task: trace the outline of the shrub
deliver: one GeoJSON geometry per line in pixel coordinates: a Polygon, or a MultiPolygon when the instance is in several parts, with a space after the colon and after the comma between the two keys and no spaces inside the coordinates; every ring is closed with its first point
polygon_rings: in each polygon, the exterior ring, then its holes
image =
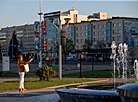
{"type": "Polygon", "coordinates": [[[42,79],[42,77],[44,81],[43,74],[43,68],[41,67],[39,68],[37,68],[36,75],[39,76],[41,82],[42,79]]]}
{"type": "Polygon", "coordinates": [[[43,77],[43,80],[47,79],[48,82],[53,74],[55,77],[55,72],[52,68],[52,67],[45,66],[44,68],[38,68],[36,74],[36,75],[40,77],[40,79],[41,81],[43,77]]]}

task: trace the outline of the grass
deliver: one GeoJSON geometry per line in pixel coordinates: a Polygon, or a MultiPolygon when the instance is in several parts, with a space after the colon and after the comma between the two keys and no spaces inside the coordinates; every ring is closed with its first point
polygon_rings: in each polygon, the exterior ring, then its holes
{"type": "MultiPolygon", "coordinates": [[[[113,75],[113,70],[92,70],[94,71],[90,70],[88,71],[86,71],[82,72],[82,77],[89,78],[109,78],[113,77],[112,73],[113,75]]],[[[80,72],[78,72],[76,73],[66,74],[62,76],[68,77],[71,76],[77,77],[80,76],[80,72]]],[[[122,69],[120,72],[120,75],[122,75],[122,69]]],[[[117,76],[118,72],[116,71],[116,78],[118,75],[117,76]]],[[[135,73],[133,72],[135,71],[131,71],[131,74],[135,73]]],[[[127,75],[129,75],[129,70],[128,73],[127,75]]]]}
{"type": "Polygon", "coordinates": [[[20,75],[17,73],[10,72],[6,72],[1,74],[3,75],[1,76],[6,77],[16,77],[20,75]]]}
{"type": "MultiPolygon", "coordinates": [[[[25,78],[25,88],[30,89],[37,89],[49,87],[63,85],[76,83],[80,83],[94,81],[98,81],[103,79],[99,79],[85,78],[63,78],[62,80],[57,78],[52,78],[48,81],[39,81],[39,78],[25,78]]],[[[16,81],[12,81],[2,82],[0,84],[0,91],[9,90],[18,90],[19,82],[19,80],[14,80],[16,81]]]]}

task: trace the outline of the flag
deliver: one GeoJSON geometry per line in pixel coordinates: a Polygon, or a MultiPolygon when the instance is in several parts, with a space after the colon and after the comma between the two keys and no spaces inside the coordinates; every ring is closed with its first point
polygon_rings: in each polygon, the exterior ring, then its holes
{"type": "Polygon", "coordinates": [[[34,24],[34,33],[38,35],[39,35],[40,31],[40,22],[39,21],[35,21],[34,24]]]}
{"type": "Polygon", "coordinates": [[[47,50],[47,39],[46,38],[42,38],[42,44],[41,42],[42,46],[42,52],[46,52],[47,50]]]}
{"type": "Polygon", "coordinates": [[[46,21],[42,21],[41,23],[42,31],[42,35],[46,35],[46,21]]]}
{"type": "Polygon", "coordinates": [[[40,48],[39,47],[39,38],[36,37],[35,40],[35,51],[39,52],[40,48]]]}

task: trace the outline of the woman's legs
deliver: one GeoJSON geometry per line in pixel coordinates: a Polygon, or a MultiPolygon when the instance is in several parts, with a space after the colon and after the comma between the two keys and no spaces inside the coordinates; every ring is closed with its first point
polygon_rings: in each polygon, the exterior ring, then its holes
{"type": "Polygon", "coordinates": [[[24,87],[24,74],[26,73],[22,72],[19,72],[20,80],[19,85],[19,89],[23,89],[24,87]]]}

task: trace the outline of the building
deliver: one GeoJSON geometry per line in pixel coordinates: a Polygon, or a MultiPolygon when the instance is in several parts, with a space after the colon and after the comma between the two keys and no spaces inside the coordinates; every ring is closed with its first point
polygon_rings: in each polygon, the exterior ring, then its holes
{"type": "MultiPolygon", "coordinates": [[[[58,12],[45,13],[44,16],[44,20],[46,21],[47,31],[47,35],[41,36],[48,39],[47,47],[49,52],[50,48],[54,49],[54,45],[58,39],[58,30],[54,27],[52,25],[49,19],[52,18],[56,18],[55,24],[58,26],[59,24],[59,20],[61,20],[62,27],[63,29],[66,25],[64,19],[65,18],[71,18],[71,20],[67,29],[65,29],[66,31],[67,38],[72,39],[75,46],[77,50],[81,50],[82,49],[86,39],[94,41],[93,42],[92,49],[100,49],[99,42],[103,44],[102,48],[110,48],[111,46],[112,41],[116,41],[116,44],[123,43],[129,43],[130,46],[134,46],[137,50],[138,44],[138,30],[137,32],[138,26],[138,18],[118,17],[107,18],[107,13],[105,12],[93,13],[95,14],[87,16],[88,15],[79,15],[77,10],[72,9],[65,12],[57,11],[58,12]]],[[[25,54],[28,53],[36,53],[34,49],[34,41],[35,37],[34,32],[34,24],[24,24],[26,25],[1,28],[0,31],[0,44],[2,45],[2,49],[4,49],[4,50],[3,54],[7,54],[10,40],[11,40],[12,34],[15,29],[17,36],[17,37],[19,41],[19,50],[25,54]]],[[[138,58],[138,55],[135,56],[138,58]]]]}
{"type": "Polygon", "coordinates": [[[107,12],[100,12],[96,13],[93,13],[93,15],[89,15],[88,17],[88,21],[95,20],[100,20],[107,19],[107,12]]]}
{"type": "Polygon", "coordinates": [[[79,15],[77,10],[71,9],[73,10],[69,10],[65,12],[58,11],[56,12],[45,13],[44,15],[44,19],[47,23],[47,29],[46,27],[47,31],[47,36],[46,37],[48,40],[48,47],[50,49],[52,48],[50,47],[49,46],[54,46],[53,38],[55,40],[57,40],[58,36],[58,30],[54,28],[53,27],[49,19],[54,17],[55,19],[56,17],[56,20],[54,24],[59,25],[59,21],[61,21],[61,25],[65,24],[65,20],[63,19],[67,18],[71,18],[70,23],[78,23],[83,21],[87,21],[87,15],[79,15]]]}
{"type": "MultiPolygon", "coordinates": [[[[77,23],[73,23],[69,24],[69,26],[66,30],[67,38],[72,39],[73,39],[74,45],[75,43],[76,50],[80,50],[83,49],[83,45],[85,44],[85,40],[92,40],[93,42],[92,50],[93,49],[99,49],[102,47],[98,45],[100,44],[98,43],[103,43],[102,49],[111,48],[111,45],[112,41],[115,41],[117,46],[120,43],[127,43],[130,47],[133,46],[138,50],[138,29],[137,31],[138,25],[138,18],[119,17],[113,17],[110,19],[98,20],[84,21],[77,23]]],[[[134,57],[138,58],[138,52],[137,55],[134,57]]],[[[111,55],[107,55],[108,58],[111,55]]],[[[63,25],[63,29],[64,27],[66,25],[63,25]]]]}
{"type": "Polygon", "coordinates": [[[34,33],[34,25],[32,24],[24,24],[26,25],[18,26],[17,25],[15,26],[3,28],[1,28],[0,33],[0,41],[1,45],[2,49],[1,47],[2,51],[3,49],[2,54],[7,55],[8,53],[9,45],[11,38],[12,40],[12,35],[15,30],[17,35],[17,40],[19,41],[18,45],[19,51],[23,52],[24,53],[30,52],[31,53],[35,53],[34,50],[34,36],[35,38],[34,33]]]}

